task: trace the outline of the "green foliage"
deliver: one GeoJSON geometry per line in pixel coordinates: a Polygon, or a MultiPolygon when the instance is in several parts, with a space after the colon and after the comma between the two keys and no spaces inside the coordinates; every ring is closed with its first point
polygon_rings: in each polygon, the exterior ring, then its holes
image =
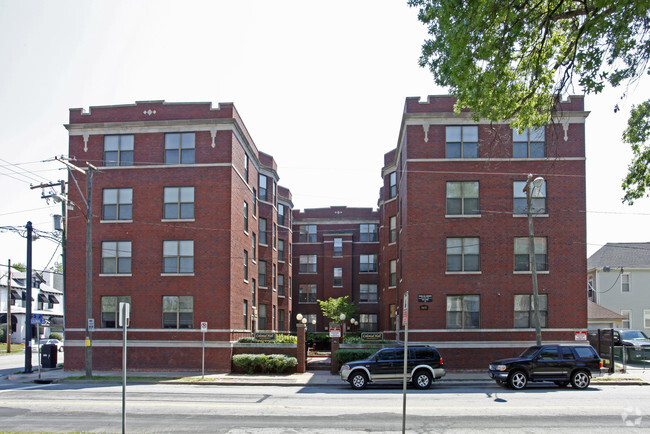
{"type": "Polygon", "coordinates": [[[333,298],[331,297],[327,300],[317,300],[320,306],[324,316],[334,321],[340,321],[341,312],[345,314],[347,319],[352,318],[356,313],[359,310],[354,303],[348,301],[348,296],[342,296],[344,297],[333,298]]]}
{"type": "Polygon", "coordinates": [[[257,371],[272,373],[280,373],[297,366],[297,358],[281,354],[273,354],[269,355],[261,354],[237,354],[239,355],[234,355],[232,360],[234,365],[249,374],[253,374],[257,371]]]}
{"type": "Polygon", "coordinates": [[[628,121],[628,126],[623,134],[623,140],[627,143],[631,145],[633,152],[633,161],[628,167],[628,173],[622,184],[625,194],[623,201],[633,205],[634,200],[643,197],[647,192],[650,187],[650,144],[647,143],[650,136],[650,99],[638,105],[632,107],[630,119],[628,121]]]}
{"type": "Polygon", "coordinates": [[[367,358],[371,356],[377,352],[377,349],[338,349],[334,354],[334,356],[339,363],[342,364],[353,361],[362,360],[367,358]]]}
{"type": "Polygon", "coordinates": [[[63,263],[56,261],[52,267],[50,267],[50,271],[61,274],[63,273],[63,263]]]}
{"type": "Polygon", "coordinates": [[[12,268],[13,268],[19,271],[24,272],[26,271],[26,265],[23,263],[17,262],[12,264],[12,268]]]}
{"type": "Polygon", "coordinates": [[[5,324],[0,324],[0,343],[6,343],[6,329],[7,325],[5,324]]]}
{"type": "Polygon", "coordinates": [[[51,332],[49,338],[52,339],[56,339],[60,341],[64,340],[63,339],[63,335],[57,332],[51,332]]]}
{"type": "Polygon", "coordinates": [[[243,337],[238,339],[238,343],[269,343],[273,344],[288,343],[293,344],[297,343],[297,337],[295,336],[284,334],[276,334],[274,341],[266,340],[258,340],[252,337],[243,337]]]}

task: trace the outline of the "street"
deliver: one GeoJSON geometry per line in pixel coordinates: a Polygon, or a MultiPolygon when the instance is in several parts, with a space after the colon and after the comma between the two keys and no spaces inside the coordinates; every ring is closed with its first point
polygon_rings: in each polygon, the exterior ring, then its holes
{"type": "MultiPolygon", "coordinates": [[[[131,384],[127,387],[126,424],[127,432],[401,432],[402,410],[402,391],[400,385],[373,386],[363,391],[353,391],[344,382],[340,386],[312,387],[131,384]]],[[[524,391],[515,392],[492,383],[469,383],[465,385],[436,384],[428,391],[408,390],[406,427],[408,432],[453,432],[476,431],[509,432],[610,432],[629,426],[650,428],[650,405],[647,386],[593,385],[585,391],[558,388],[553,385],[537,384],[524,391]]],[[[0,382],[0,418],[2,431],[121,432],[121,385],[116,383],[67,382],[46,385],[0,382]]]]}

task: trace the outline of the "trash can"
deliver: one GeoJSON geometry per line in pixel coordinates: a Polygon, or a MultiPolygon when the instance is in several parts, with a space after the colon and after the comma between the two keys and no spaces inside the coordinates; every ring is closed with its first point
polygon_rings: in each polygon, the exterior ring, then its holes
{"type": "Polygon", "coordinates": [[[44,344],[41,349],[41,364],[43,368],[56,368],[57,364],[57,349],[56,345],[48,344],[44,344]]]}

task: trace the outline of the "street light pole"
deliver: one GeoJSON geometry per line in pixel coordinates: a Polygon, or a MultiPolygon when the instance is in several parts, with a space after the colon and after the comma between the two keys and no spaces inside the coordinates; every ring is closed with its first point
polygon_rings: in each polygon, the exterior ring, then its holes
{"type": "Polygon", "coordinates": [[[532,213],[532,189],[536,188],[540,188],[544,181],[544,179],[540,177],[533,179],[531,174],[529,174],[525,188],[527,203],[527,212],[529,232],[529,241],[528,245],[529,257],[529,261],[532,279],[534,312],[534,318],[536,333],[536,344],[540,346],[542,342],[541,333],[541,329],[539,305],[538,283],[537,276],[537,263],[535,254],[534,239],[534,229],[532,213]]]}

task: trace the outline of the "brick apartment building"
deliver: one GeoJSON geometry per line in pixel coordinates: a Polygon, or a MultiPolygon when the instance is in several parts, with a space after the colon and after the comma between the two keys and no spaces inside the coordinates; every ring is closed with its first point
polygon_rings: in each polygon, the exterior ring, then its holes
{"type": "MultiPolygon", "coordinates": [[[[92,337],[94,369],[114,369],[120,366],[121,331],[117,327],[117,308],[120,301],[131,302],[131,322],[129,332],[130,362],[132,369],[201,369],[201,323],[207,322],[205,368],[209,370],[230,370],[231,341],[258,329],[286,330],[292,309],[288,292],[292,271],[287,252],[291,252],[291,193],[278,185],[277,166],[272,156],[259,152],[233,104],[221,104],[215,109],[208,103],[172,104],[158,101],[119,106],[93,107],[88,111],[70,109],[69,154],[85,170],[87,161],[99,169],[93,173],[92,198],[92,316],[96,324],[92,337]]],[[[86,334],[85,202],[87,175],[70,171],[70,201],[80,206],[70,211],[68,227],[66,320],[66,369],[83,369],[86,334]]]]}
{"type": "MultiPolygon", "coordinates": [[[[258,151],[233,105],[148,103],[70,110],[70,155],[84,168],[86,160],[99,168],[93,179],[93,315],[97,324],[92,336],[95,369],[114,369],[120,366],[121,333],[116,327],[117,303],[131,302],[130,359],[134,369],[200,369],[201,323],[207,321],[206,370],[230,370],[231,342],[258,330],[286,331],[295,328],[295,313],[307,317],[309,330],[324,331],[329,324],[315,300],[348,295],[360,309],[357,330],[382,331],[386,338],[403,338],[399,331],[403,294],[409,292],[409,342],[431,342],[440,347],[451,369],[482,368],[493,358],[515,354],[535,341],[531,299],[532,289],[527,244],[527,205],[523,189],[529,172],[546,180],[533,199],[540,302],[544,342],[572,341],[576,330],[586,329],[585,126],[584,98],[575,96],[559,104],[553,122],[540,130],[517,133],[506,123],[475,122],[468,113],[453,114],[453,97],[433,96],[424,101],[407,97],[396,148],[385,154],[378,209],[335,207],[295,211],[290,191],[278,185],[278,167],[271,156],[258,151]]],[[[66,369],[81,369],[84,363],[85,317],[85,211],[79,191],[85,191],[86,176],[71,171],[70,199],[81,207],[70,212],[66,312],[66,369]]]]}

